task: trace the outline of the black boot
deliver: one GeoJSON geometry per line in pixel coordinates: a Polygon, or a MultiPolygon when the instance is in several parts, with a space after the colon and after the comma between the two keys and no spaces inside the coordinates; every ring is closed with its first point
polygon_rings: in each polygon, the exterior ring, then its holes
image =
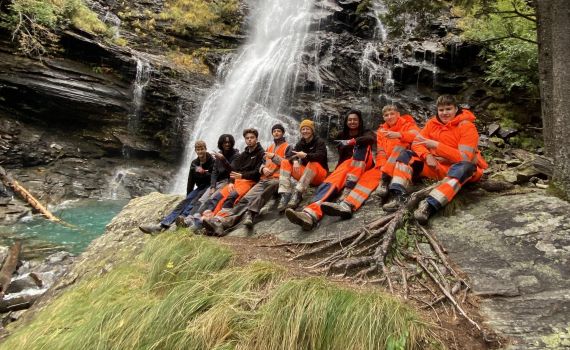
{"type": "Polygon", "coordinates": [[[213,217],[208,219],[204,219],[202,222],[203,227],[205,228],[208,234],[218,236],[223,236],[224,234],[224,229],[223,225],[222,220],[216,217],[213,217]]]}
{"type": "Polygon", "coordinates": [[[353,214],[353,210],[352,206],[348,203],[343,201],[339,203],[326,202],[321,205],[321,208],[324,213],[331,216],[339,216],[343,219],[350,219],[353,214]]]}

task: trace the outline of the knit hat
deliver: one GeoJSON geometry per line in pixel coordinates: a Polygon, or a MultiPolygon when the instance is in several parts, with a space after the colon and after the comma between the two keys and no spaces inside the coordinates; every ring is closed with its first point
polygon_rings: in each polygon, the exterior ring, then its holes
{"type": "Polygon", "coordinates": [[[313,132],[314,134],[315,130],[314,122],[308,119],[304,119],[300,124],[299,129],[302,129],[304,127],[309,127],[313,132]]]}
{"type": "Polygon", "coordinates": [[[276,129],[278,129],[282,131],[282,133],[285,133],[285,130],[282,124],[278,123],[274,125],[273,125],[271,129],[271,133],[272,132],[276,129]]]}

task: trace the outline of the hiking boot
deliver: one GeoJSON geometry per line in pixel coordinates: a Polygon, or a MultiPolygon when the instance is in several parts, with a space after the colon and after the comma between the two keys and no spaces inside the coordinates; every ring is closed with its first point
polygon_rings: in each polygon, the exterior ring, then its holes
{"type": "Polygon", "coordinates": [[[205,219],[201,222],[203,226],[209,234],[217,236],[223,236],[224,234],[224,229],[222,221],[218,218],[217,217],[213,217],[211,218],[205,219]]]}
{"type": "Polygon", "coordinates": [[[345,187],[340,195],[337,200],[337,203],[339,203],[343,202],[345,198],[349,195],[352,190],[353,189],[349,188],[345,187]]]}
{"type": "Polygon", "coordinates": [[[182,216],[178,216],[175,220],[175,223],[177,227],[188,227],[189,225],[190,224],[186,222],[186,217],[182,216]]]}
{"type": "Polygon", "coordinates": [[[377,188],[374,193],[374,196],[380,200],[383,200],[388,196],[389,192],[388,185],[385,183],[381,183],[377,188]]]}
{"type": "Polygon", "coordinates": [[[292,209],[296,209],[298,207],[302,200],[302,193],[298,191],[295,191],[292,196],[288,206],[288,208],[292,209]]]}
{"type": "Polygon", "coordinates": [[[150,224],[140,225],[139,228],[143,233],[149,234],[158,233],[168,229],[168,227],[163,225],[159,223],[157,224],[150,224]]]}
{"type": "Polygon", "coordinates": [[[291,197],[291,194],[289,193],[281,193],[279,203],[277,209],[280,213],[285,211],[288,207],[289,202],[291,197]]]}
{"type": "Polygon", "coordinates": [[[420,203],[418,207],[414,212],[414,217],[419,224],[422,225],[427,225],[429,218],[435,213],[436,209],[425,200],[421,202],[420,203]]]}
{"type": "Polygon", "coordinates": [[[387,212],[394,212],[400,209],[405,203],[407,199],[406,195],[400,194],[395,194],[389,202],[383,205],[383,210],[387,212]]]}
{"type": "Polygon", "coordinates": [[[321,205],[321,208],[324,213],[331,216],[339,216],[343,219],[350,219],[353,214],[352,206],[348,202],[343,201],[339,203],[326,202],[321,205]]]}
{"type": "Polygon", "coordinates": [[[245,226],[250,229],[252,229],[254,225],[252,212],[248,210],[244,215],[243,221],[242,221],[244,225],[245,226]]]}
{"type": "Polygon", "coordinates": [[[307,231],[311,230],[316,227],[316,220],[309,214],[305,212],[298,212],[290,208],[285,211],[286,216],[289,221],[302,227],[302,229],[307,231]]]}

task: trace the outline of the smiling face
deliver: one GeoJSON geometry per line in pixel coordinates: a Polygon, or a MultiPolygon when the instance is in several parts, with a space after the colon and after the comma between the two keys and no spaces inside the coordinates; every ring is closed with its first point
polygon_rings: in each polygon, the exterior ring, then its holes
{"type": "Polygon", "coordinates": [[[442,123],[446,124],[452,120],[456,115],[459,108],[455,105],[449,104],[445,104],[443,105],[439,105],[437,106],[437,110],[438,116],[442,123]]]}
{"type": "Polygon", "coordinates": [[[249,133],[245,134],[244,138],[247,146],[251,148],[255,147],[255,146],[257,143],[257,137],[252,133],[249,133]]]}
{"type": "Polygon", "coordinates": [[[303,127],[302,127],[300,131],[301,133],[302,138],[306,140],[310,140],[313,136],[313,130],[310,128],[305,126],[303,127]]]}
{"type": "Polygon", "coordinates": [[[350,130],[356,130],[359,128],[360,120],[357,114],[349,114],[347,118],[347,125],[350,130]]]}
{"type": "Polygon", "coordinates": [[[400,116],[400,114],[398,111],[394,110],[387,110],[383,115],[384,120],[390,127],[396,124],[397,121],[400,116]]]}
{"type": "Polygon", "coordinates": [[[272,135],[275,140],[277,140],[283,137],[283,133],[284,134],[282,130],[278,129],[274,129],[272,132],[272,135]]]}
{"type": "Polygon", "coordinates": [[[206,148],[201,145],[197,145],[196,147],[195,145],[195,151],[199,158],[202,159],[206,156],[207,151],[206,148]]]}

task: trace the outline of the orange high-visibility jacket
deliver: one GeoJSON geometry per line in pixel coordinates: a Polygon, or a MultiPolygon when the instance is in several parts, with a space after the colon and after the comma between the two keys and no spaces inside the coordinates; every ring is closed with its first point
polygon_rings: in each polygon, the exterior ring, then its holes
{"type": "Polygon", "coordinates": [[[377,143],[376,166],[378,168],[384,166],[396,146],[400,146],[405,149],[409,149],[412,142],[416,136],[420,129],[416,124],[415,121],[411,115],[406,114],[400,116],[395,124],[391,127],[386,123],[382,124],[377,131],[377,143]],[[380,131],[389,131],[400,132],[403,136],[399,139],[389,139],[380,131]]]}
{"type": "MultiPolygon", "coordinates": [[[[272,144],[267,148],[266,153],[275,153],[275,157],[279,158],[279,163],[281,160],[286,158],[286,150],[289,145],[286,141],[282,143],[275,150],[275,143],[272,144]]],[[[265,167],[272,171],[272,177],[277,178],[279,177],[279,172],[280,164],[277,164],[271,159],[265,156],[265,164],[262,164],[261,168],[265,167]]]]}
{"type": "Polygon", "coordinates": [[[441,123],[437,117],[431,118],[419,133],[426,138],[434,140],[439,142],[437,148],[432,149],[428,149],[422,144],[412,143],[412,149],[423,161],[429,153],[437,157],[443,158],[448,161],[443,163],[451,164],[463,161],[469,161],[474,163],[482,169],[486,169],[488,166],[478,150],[478,145],[479,135],[474,123],[476,116],[470,111],[462,108],[455,117],[451,121],[446,124],[441,123]]]}

